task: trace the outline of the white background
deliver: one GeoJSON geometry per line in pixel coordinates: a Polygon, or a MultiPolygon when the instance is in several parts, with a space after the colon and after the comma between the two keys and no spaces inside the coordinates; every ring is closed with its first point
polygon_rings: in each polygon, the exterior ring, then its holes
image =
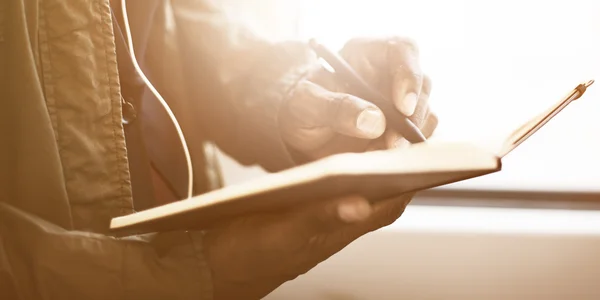
{"type": "MultiPolygon", "coordinates": [[[[305,0],[304,18],[300,27],[302,38],[315,37],[334,48],[340,48],[347,39],[354,36],[397,35],[412,37],[420,46],[422,67],[434,80],[432,106],[441,117],[438,134],[443,139],[482,139],[502,138],[526,120],[557,101],[579,83],[594,78],[600,80],[600,1],[526,1],[504,0],[500,1],[448,0],[391,1],[379,0],[305,0]]],[[[571,106],[505,160],[503,172],[454,185],[460,187],[502,189],[600,190],[600,85],[596,84],[582,99],[571,106]]]]}
{"type": "MultiPolygon", "coordinates": [[[[270,15],[280,26],[262,26],[267,35],[278,39],[290,37],[292,31],[303,39],[315,37],[332,48],[339,49],[347,39],[358,36],[376,36],[395,35],[406,36],[416,40],[420,48],[422,68],[435,80],[431,105],[440,117],[437,138],[455,140],[501,140],[523,122],[557,101],[579,83],[591,79],[600,79],[600,1],[587,0],[565,1],[506,0],[500,1],[448,0],[423,0],[415,1],[393,0],[315,0],[289,1],[267,1],[262,11],[275,13],[270,15]],[[301,18],[297,28],[294,23],[299,14],[301,18]]],[[[600,191],[600,81],[580,100],[570,106],[544,128],[504,160],[504,170],[499,173],[456,184],[450,187],[485,189],[567,190],[600,191]]],[[[229,182],[239,182],[246,173],[236,170],[229,182]]],[[[260,23],[265,24],[270,13],[265,13],[260,23]]],[[[242,9],[248,17],[252,10],[242,9]]],[[[254,176],[261,173],[252,171],[249,175],[254,176]]],[[[241,1],[232,1],[239,8],[241,1]]]]}

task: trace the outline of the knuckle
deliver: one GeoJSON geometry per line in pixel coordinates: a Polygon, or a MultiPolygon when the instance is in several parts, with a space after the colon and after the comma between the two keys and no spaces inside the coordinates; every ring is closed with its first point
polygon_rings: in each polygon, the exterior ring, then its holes
{"type": "Polygon", "coordinates": [[[300,105],[305,102],[305,98],[310,97],[314,93],[311,86],[310,82],[306,80],[302,80],[291,90],[286,100],[285,104],[289,106],[293,109],[295,106],[300,105]]]}
{"type": "Polygon", "coordinates": [[[419,80],[423,80],[423,76],[418,59],[419,55],[418,47],[416,45],[413,41],[403,38],[392,38],[387,41],[387,55],[389,63],[393,66],[392,72],[412,77],[419,80]]]}
{"type": "Polygon", "coordinates": [[[387,214],[387,218],[385,218],[384,222],[385,226],[390,225],[396,221],[403,213],[405,209],[405,205],[402,205],[392,210],[387,214]]]}
{"type": "Polygon", "coordinates": [[[432,79],[429,75],[425,74],[422,75],[423,80],[423,84],[424,88],[431,89],[432,87],[432,79]]]}
{"type": "Polygon", "coordinates": [[[361,55],[371,42],[366,38],[354,38],[349,40],[348,40],[340,51],[340,55],[345,59],[349,59],[356,56],[361,56],[361,55]]]}
{"type": "Polygon", "coordinates": [[[418,83],[424,82],[426,76],[422,72],[420,67],[418,63],[415,59],[409,58],[397,57],[389,59],[393,62],[392,64],[394,67],[390,69],[392,75],[398,75],[404,78],[410,79],[418,83]]]}
{"type": "Polygon", "coordinates": [[[415,71],[415,67],[407,67],[405,71],[406,72],[406,76],[409,77],[413,78],[415,81],[419,82],[423,82],[424,80],[424,76],[417,68],[415,71]]]}
{"type": "Polygon", "coordinates": [[[419,48],[417,43],[414,39],[406,37],[392,37],[387,40],[388,45],[398,50],[408,51],[409,53],[418,54],[419,52],[419,48]]]}
{"type": "Polygon", "coordinates": [[[432,127],[433,129],[437,128],[437,127],[439,124],[439,120],[438,116],[434,114],[433,116],[432,114],[432,127]]]}
{"type": "Polygon", "coordinates": [[[342,120],[344,115],[344,111],[346,107],[351,106],[352,100],[349,95],[345,94],[336,94],[331,97],[328,101],[329,105],[327,109],[321,112],[326,115],[326,119],[330,120],[330,125],[334,125],[337,121],[342,120]]]}
{"type": "Polygon", "coordinates": [[[403,202],[394,205],[387,210],[375,221],[371,230],[376,230],[380,228],[388,226],[395,222],[403,213],[405,209],[407,202],[403,202]]]}
{"type": "Polygon", "coordinates": [[[432,80],[430,76],[426,74],[423,75],[422,83],[422,87],[421,89],[423,93],[427,95],[428,98],[433,88],[432,80]]]}
{"type": "Polygon", "coordinates": [[[417,107],[417,108],[414,113],[409,119],[415,123],[418,127],[421,127],[426,123],[427,113],[428,108],[426,107],[417,107]]]}
{"type": "Polygon", "coordinates": [[[432,132],[436,130],[438,126],[439,122],[437,115],[436,115],[432,113],[431,112],[426,123],[428,128],[426,129],[431,132],[432,132]]]}
{"type": "Polygon", "coordinates": [[[386,219],[385,217],[383,221],[386,223],[386,226],[389,225],[398,219],[404,212],[406,207],[410,201],[412,197],[405,195],[404,195],[390,201],[394,201],[393,202],[389,209],[387,210],[386,219]]]}

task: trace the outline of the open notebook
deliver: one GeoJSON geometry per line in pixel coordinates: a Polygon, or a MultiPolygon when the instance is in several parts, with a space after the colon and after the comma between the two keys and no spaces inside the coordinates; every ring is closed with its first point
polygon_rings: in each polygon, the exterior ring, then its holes
{"type": "Polygon", "coordinates": [[[216,222],[253,212],[266,212],[350,194],[362,195],[373,201],[382,200],[408,192],[418,191],[501,171],[501,159],[533,134],[569,104],[583,95],[586,89],[593,81],[579,85],[554,106],[523,125],[510,135],[497,151],[491,150],[467,143],[429,142],[413,145],[408,148],[364,153],[352,153],[336,155],[308,164],[277,173],[270,174],[249,182],[228,187],[191,198],[125,216],[114,218],[111,222],[111,229],[119,234],[135,234],[160,231],[207,228],[216,222]]]}

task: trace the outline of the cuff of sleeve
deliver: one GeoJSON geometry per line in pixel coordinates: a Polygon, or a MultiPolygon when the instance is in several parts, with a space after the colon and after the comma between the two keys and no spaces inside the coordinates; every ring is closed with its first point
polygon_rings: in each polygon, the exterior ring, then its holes
{"type": "Polygon", "coordinates": [[[315,55],[305,43],[295,42],[277,44],[269,51],[265,55],[252,70],[251,74],[240,78],[236,86],[240,87],[237,94],[242,103],[243,110],[239,111],[241,119],[247,120],[243,125],[239,126],[238,139],[241,148],[246,149],[244,157],[240,160],[251,163],[259,163],[266,171],[275,172],[297,165],[294,160],[280,134],[279,121],[280,110],[282,105],[299,82],[306,77],[317,62],[315,55]]]}
{"type": "MultiPolygon", "coordinates": [[[[127,255],[123,256],[124,263],[126,290],[127,299],[187,299],[214,300],[212,273],[204,255],[203,232],[196,232],[174,231],[149,235],[139,238],[149,241],[152,245],[151,249],[141,250],[132,243],[128,248],[127,255]]],[[[130,241],[135,240],[130,237],[130,241]]]]}

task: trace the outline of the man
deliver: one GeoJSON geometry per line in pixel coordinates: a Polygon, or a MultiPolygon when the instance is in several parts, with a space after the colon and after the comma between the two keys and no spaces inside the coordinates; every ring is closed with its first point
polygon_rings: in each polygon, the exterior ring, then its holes
{"type": "MultiPolygon", "coordinates": [[[[131,70],[124,46],[122,7],[116,1],[13,0],[0,2],[0,92],[0,292],[3,299],[259,299],[286,281],[303,274],[362,235],[391,223],[402,213],[410,195],[371,206],[366,199],[350,196],[271,215],[249,215],[204,231],[176,232],[121,238],[108,236],[108,221],[113,217],[133,212],[133,203],[144,203],[144,196],[183,198],[169,172],[177,175],[178,168],[162,168],[159,146],[151,139],[161,137],[163,125],[144,118],[152,113],[131,113],[130,107],[143,111],[152,97],[131,70]],[[142,124],[137,132],[128,126],[138,121],[142,124]]],[[[206,141],[212,142],[245,164],[257,163],[272,172],[339,152],[390,148],[403,143],[399,135],[385,128],[381,111],[371,103],[342,92],[350,92],[317,67],[316,59],[304,42],[270,43],[257,38],[228,21],[218,9],[207,1],[182,1],[140,0],[126,2],[137,60],[154,85],[172,107],[184,131],[191,152],[195,173],[194,194],[203,193],[214,184],[212,163],[205,150],[206,141]]],[[[367,79],[389,95],[399,109],[412,117],[426,135],[431,135],[437,122],[427,105],[431,84],[419,69],[416,47],[405,39],[351,40],[341,53],[367,79]]]]}

